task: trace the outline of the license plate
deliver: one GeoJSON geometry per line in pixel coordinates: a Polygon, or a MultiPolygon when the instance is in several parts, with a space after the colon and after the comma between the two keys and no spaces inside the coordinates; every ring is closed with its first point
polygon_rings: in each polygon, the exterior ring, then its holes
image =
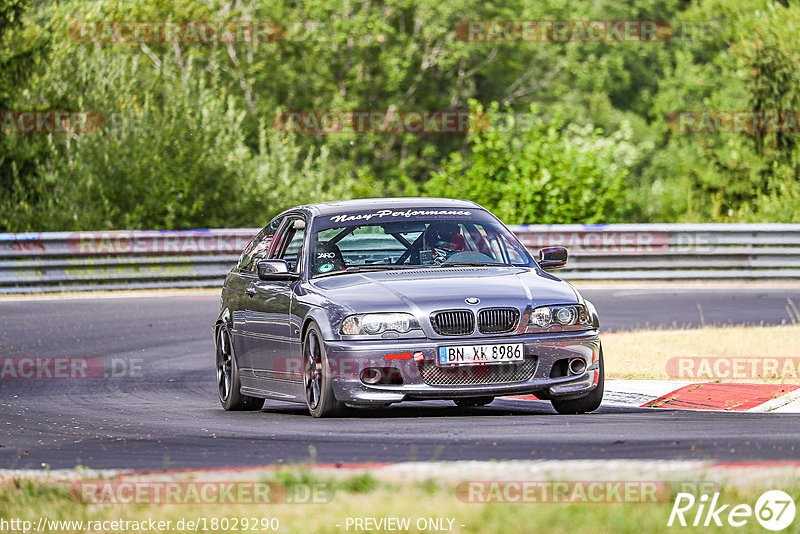
{"type": "Polygon", "coordinates": [[[516,344],[467,345],[457,346],[440,346],[438,350],[438,355],[437,362],[439,366],[445,366],[471,364],[496,364],[510,362],[523,361],[523,343],[516,344]]]}

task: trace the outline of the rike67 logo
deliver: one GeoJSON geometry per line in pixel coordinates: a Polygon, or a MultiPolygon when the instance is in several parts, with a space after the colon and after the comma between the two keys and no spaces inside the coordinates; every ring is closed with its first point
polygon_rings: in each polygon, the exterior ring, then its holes
{"type": "Polygon", "coordinates": [[[791,496],[780,490],[768,490],[757,499],[754,508],[747,504],[732,505],[719,503],[720,492],[714,493],[710,498],[708,494],[703,494],[698,498],[690,493],[677,493],[667,526],[719,526],[742,527],[754,517],[763,528],[772,531],[780,531],[792,524],[796,511],[794,502],[791,496]]]}

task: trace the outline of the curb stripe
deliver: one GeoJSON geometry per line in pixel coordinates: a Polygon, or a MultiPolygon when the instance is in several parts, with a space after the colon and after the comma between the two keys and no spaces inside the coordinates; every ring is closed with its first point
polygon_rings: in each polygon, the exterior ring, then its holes
{"type": "MultiPolygon", "coordinates": [[[[764,413],[791,413],[800,412],[800,385],[792,384],[716,383],[718,382],[697,383],[674,381],[610,379],[606,381],[603,405],[612,406],[627,406],[639,408],[656,408],[675,410],[697,410],[764,413]]],[[[502,397],[506,399],[528,401],[539,401],[533,394],[502,397]]]]}
{"type": "Polygon", "coordinates": [[[716,383],[699,383],[683,387],[646,404],[642,407],[674,409],[708,410],[747,411],[753,409],[797,389],[799,385],[773,384],[738,384],[716,383]]]}

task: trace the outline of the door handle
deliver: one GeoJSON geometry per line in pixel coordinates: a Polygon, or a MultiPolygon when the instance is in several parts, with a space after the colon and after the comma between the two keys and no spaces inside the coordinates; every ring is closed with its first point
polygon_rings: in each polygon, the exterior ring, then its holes
{"type": "Polygon", "coordinates": [[[245,290],[245,291],[247,295],[251,298],[255,296],[256,292],[256,291],[255,287],[251,286],[245,290]]]}

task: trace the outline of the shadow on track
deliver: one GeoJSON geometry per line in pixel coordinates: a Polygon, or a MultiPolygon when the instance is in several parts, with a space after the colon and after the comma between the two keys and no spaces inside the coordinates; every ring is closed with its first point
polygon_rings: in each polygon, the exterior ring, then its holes
{"type": "MultiPolygon", "coordinates": [[[[411,401],[380,408],[346,408],[332,419],[387,419],[432,418],[498,417],[509,416],[525,417],[536,416],[552,416],[565,418],[588,417],[599,414],[613,414],[653,412],[653,409],[641,408],[617,405],[603,406],[590,414],[571,415],[567,416],[557,414],[548,401],[524,401],[509,399],[498,399],[490,405],[479,407],[458,407],[449,401],[411,401]]],[[[307,409],[301,404],[277,403],[265,405],[260,413],[273,415],[311,417],[307,409]]]]}

